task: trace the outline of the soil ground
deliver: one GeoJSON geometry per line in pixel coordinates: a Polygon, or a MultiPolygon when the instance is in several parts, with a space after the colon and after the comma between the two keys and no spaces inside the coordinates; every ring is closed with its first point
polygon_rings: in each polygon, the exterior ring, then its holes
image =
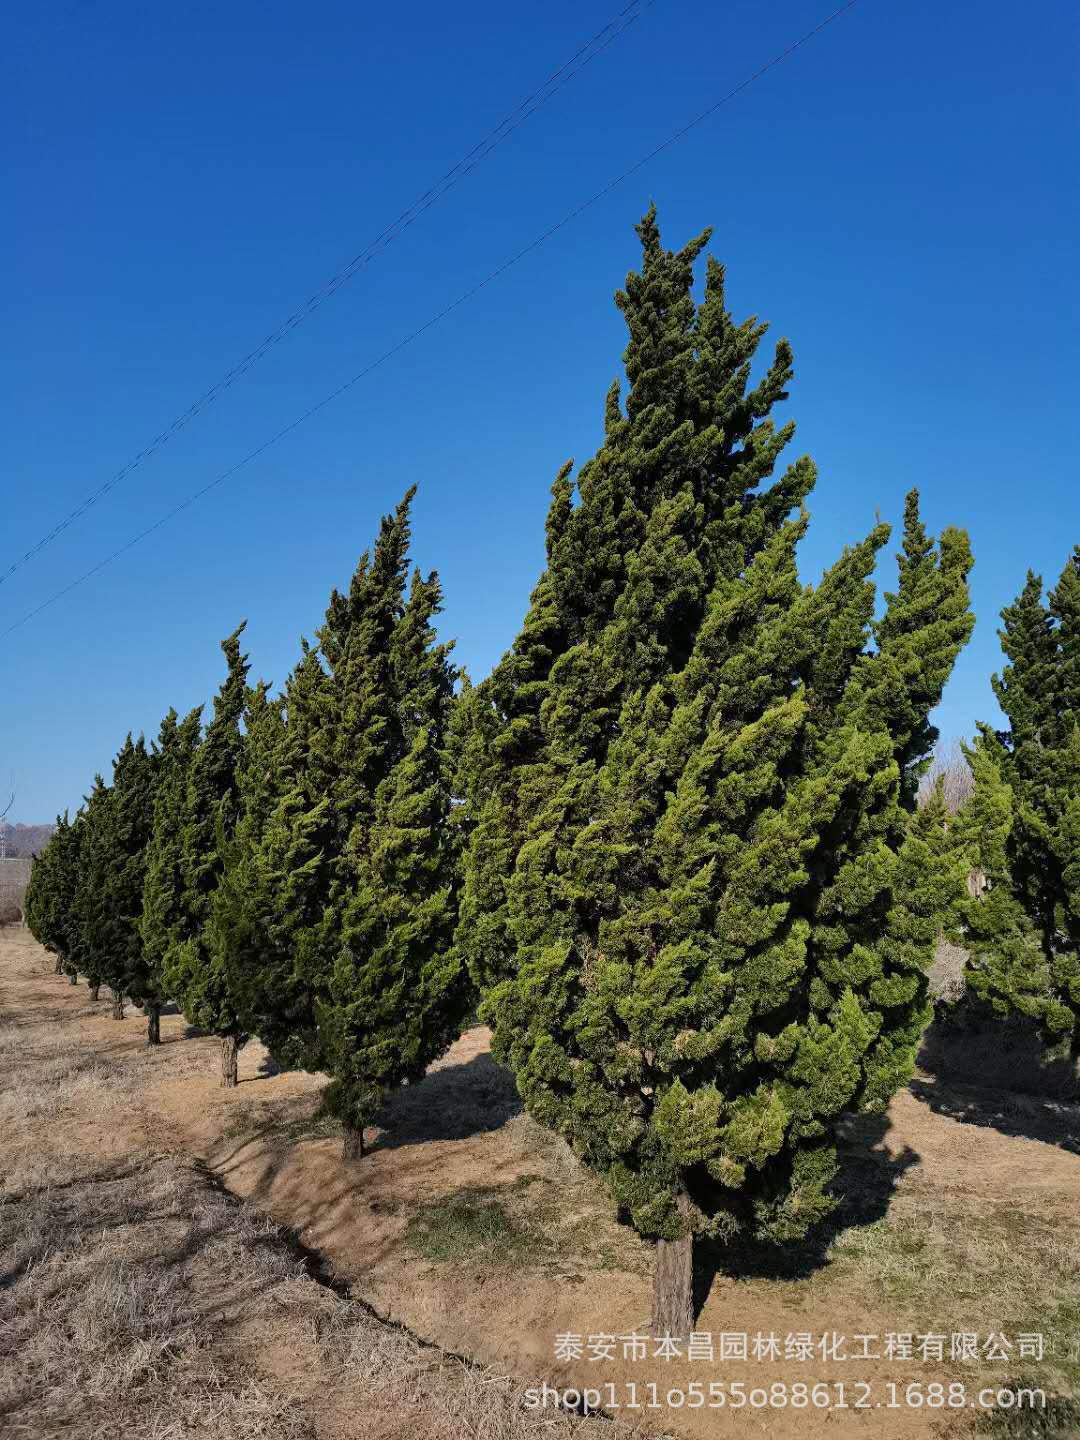
{"type": "MultiPolygon", "coordinates": [[[[322,1077],[280,1072],[257,1043],[241,1051],[239,1087],[219,1089],[217,1042],[189,1031],[180,1015],[163,1016],[161,1048],[146,1050],[144,1017],[132,1008],[122,1022],[53,973],[50,959],[24,931],[0,932],[0,1013],[8,1026],[53,1025],[62,1049],[114,1074],[139,1072],[120,1108],[103,1102],[103,1088],[69,1076],[46,1128],[48,1147],[105,1170],[136,1154],[196,1163],[254,1212],[290,1229],[351,1298],[428,1343],[494,1373],[598,1390],[609,1414],[679,1436],[862,1437],[1080,1434],[1080,1105],[1069,1099],[978,1086],[950,1071],[948,1037],[929,1048],[935,1062],[879,1117],[852,1119],[845,1129],[842,1203],[826,1232],[795,1251],[700,1255],[699,1334],[712,1336],[713,1358],[623,1358],[648,1320],[652,1251],[615,1218],[605,1190],[566,1149],[523,1115],[511,1082],[490,1057],[486,1030],[470,1029],[423,1081],[393,1097],[367,1136],[367,1157],[343,1167],[338,1136],[318,1112],[322,1077]],[[972,1405],[980,1389],[1041,1388],[1048,1403],[1034,1413],[972,1405]],[[692,1383],[730,1386],[725,1405],[694,1408],[692,1383]],[[953,1335],[977,1336],[978,1358],[950,1359],[953,1335]],[[823,1385],[828,1405],[798,1404],[792,1385],[823,1385]],[[963,1405],[938,1406],[934,1384],[966,1386],[963,1405]],[[738,1406],[738,1381],[757,1401],[738,1406]],[[830,1336],[846,1358],[826,1353],[830,1336]]],[[[243,1314],[245,1344],[260,1351],[260,1373],[297,1388],[326,1434],[436,1434],[411,1416],[415,1430],[343,1429],[313,1384],[310,1353],[275,1336],[274,1314],[254,1305],[243,1314]]],[[[29,1139],[5,1101],[0,1169],[29,1139]]],[[[464,1418],[448,1435],[485,1435],[464,1418]]]]}

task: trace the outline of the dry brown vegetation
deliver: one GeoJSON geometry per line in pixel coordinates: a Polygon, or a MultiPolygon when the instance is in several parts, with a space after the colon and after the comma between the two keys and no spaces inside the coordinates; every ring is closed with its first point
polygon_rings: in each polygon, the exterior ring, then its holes
{"type": "MultiPolygon", "coordinates": [[[[0,1207],[0,1416],[12,1435],[338,1437],[518,1437],[627,1435],[624,1426],[521,1408],[526,1375],[561,1384],[596,1384],[596,1367],[552,1361],[555,1333],[629,1332],[648,1315],[650,1252],[631,1231],[615,1223],[605,1192],[567,1149],[525,1117],[480,1028],[470,1031],[424,1081],[394,1096],[369,1136],[370,1155],[343,1170],[333,1129],[318,1113],[320,1078],[276,1073],[261,1046],[244,1050],[237,1090],[216,1087],[214,1039],[190,1033],[179,1015],[162,1017],[163,1046],[148,1052],[137,1010],[120,1023],[67,984],[25,932],[0,933],[0,1160],[5,1198],[0,1207]]],[[[1065,1077],[1015,1033],[937,1024],[926,1042],[921,1073],[885,1116],[853,1120],[845,1129],[843,1203],[828,1232],[796,1251],[718,1256],[702,1287],[700,1329],[714,1331],[1045,1331],[1049,1354],[1022,1372],[1052,1398],[1045,1415],[985,1418],[978,1429],[1004,1436],[1077,1436],[1080,1422],[1070,1397],[1080,1388],[1080,1126],[1075,1071],[1065,1077]]],[[[887,1411],[646,1414],[681,1436],[914,1437],[974,1434],[974,1417],[887,1411]]],[[[1020,1368],[909,1365],[816,1366],[816,1379],[940,1379],[999,1384],[1016,1379],[1020,1368]]],[[[805,1369],[730,1364],[706,1369],[755,1384],[808,1378],[805,1369]]],[[[687,1366],[604,1371],[602,1379],[686,1383],[687,1366]]]]}
{"type": "MultiPolygon", "coordinates": [[[[17,1005],[9,969],[0,1024],[0,1165],[0,1430],[11,1436],[137,1437],[141,1440],[305,1440],[310,1437],[397,1437],[420,1440],[537,1440],[546,1437],[630,1434],[626,1428],[549,1411],[542,1421],[521,1408],[523,1383],[427,1346],[403,1328],[387,1325],[338,1287],[321,1282],[297,1240],[256,1208],[227,1196],[189,1154],[152,1145],[156,1125],[141,1103],[150,1070],[181,1079],[201,1071],[202,1046],[175,1045],[160,1052],[111,1056],[83,1045],[80,1023],[102,1011],[49,975],[56,1001],[29,1003],[25,985],[17,1005]]],[[[33,957],[46,977],[44,957],[29,940],[8,932],[3,964],[33,957]]]]}
{"type": "Polygon", "coordinates": [[[939,783],[950,814],[954,814],[973,792],[974,778],[959,739],[941,742],[936,746],[929,769],[923,777],[920,787],[920,799],[925,799],[939,783]]]}

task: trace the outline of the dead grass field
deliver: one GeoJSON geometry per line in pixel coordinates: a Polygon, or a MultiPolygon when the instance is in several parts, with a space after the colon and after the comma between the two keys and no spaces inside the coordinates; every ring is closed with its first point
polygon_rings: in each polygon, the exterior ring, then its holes
{"type": "Polygon", "coordinates": [[[1056,1074],[1043,1094],[1029,1055],[1013,1057],[1031,1094],[1005,1089],[1009,1051],[996,1043],[980,1071],[979,1039],[935,1037],[927,1048],[927,1068],[883,1117],[850,1121],[845,1138],[844,1201],[828,1232],[795,1252],[718,1255],[702,1270],[700,1331],[836,1334],[1044,1333],[1043,1361],[777,1360],[598,1362],[554,1358],[556,1334],[627,1334],[646,1322],[652,1252],[614,1218],[605,1192],[562,1145],[526,1119],[480,1028],[470,1031],[421,1083],[395,1096],[368,1137],[371,1154],[346,1170],[336,1137],[318,1116],[319,1077],[276,1073],[260,1046],[241,1052],[241,1085],[217,1089],[215,1042],[189,1033],[179,1015],[162,1018],[163,1046],[148,1052],[138,1011],[119,1023],[62,980],[26,932],[0,932],[0,1247],[0,1415],[12,1435],[489,1437],[628,1434],[620,1425],[521,1408],[527,1376],[555,1384],[684,1387],[691,1381],[870,1383],[880,1400],[888,1383],[964,1380],[969,1392],[1023,1381],[1046,1391],[1046,1411],[1012,1415],[905,1408],[619,1411],[675,1435],[810,1437],[1080,1436],[1080,1108],[1056,1074]]]}
{"type": "Polygon", "coordinates": [[[212,1051],[204,1041],[185,1042],[174,1018],[169,1043],[153,1054],[140,1047],[141,1016],[117,1023],[59,976],[24,931],[0,933],[0,1430],[11,1437],[147,1440],[441,1440],[614,1439],[610,1423],[553,1412],[535,1417],[520,1406],[524,1382],[427,1346],[405,1329],[382,1322],[342,1284],[330,1283],[301,1243],[256,1206],[229,1196],[197,1157],[181,1146],[151,1104],[157,1086],[199,1085],[212,1051]]]}

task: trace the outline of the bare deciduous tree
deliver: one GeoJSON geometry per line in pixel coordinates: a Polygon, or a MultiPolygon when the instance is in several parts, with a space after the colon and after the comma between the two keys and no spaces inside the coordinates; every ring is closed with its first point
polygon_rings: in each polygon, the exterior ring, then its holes
{"type": "Polygon", "coordinates": [[[924,802],[940,780],[946,805],[950,814],[954,814],[971,794],[973,787],[973,776],[959,740],[955,738],[949,741],[939,741],[935,749],[931,765],[922,780],[919,792],[920,804],[924,802]]]}

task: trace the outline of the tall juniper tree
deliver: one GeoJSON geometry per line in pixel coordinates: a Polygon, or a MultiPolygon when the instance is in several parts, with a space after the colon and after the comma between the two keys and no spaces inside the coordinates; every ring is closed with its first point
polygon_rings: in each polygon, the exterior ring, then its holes
{"type": "Polygon", "coordinates": [[[140,929],[148,843],[151,836],[157,756],[147,749],[142,735],[136,741],[129,735],[115,758],[112,781],[93,820],[93,832],[89,842],[90,864],[84,878],[92,892],[86,896],[89,912],[89,928],[86,938],[91,956],[91,974],[100,975],[113,991],[117,1017],[122,1017],[124,995],[146,1008],[148,1044],[157,1043],[160,1006],[159,978],[145,967],[140,929]]]}
{"type": "Polygon", "coordinates": [[[447,645],[437,643],[432,624],[442,604],[438,576],[408,571],[410,490],[393,515],[384,518],[373,552],[363,554],[346,595],[333,591],[315,648],[307,648],[287,684],[281,711],[268,708],[253,726],[269,759],[246,768],[236,859],[215,922],[242,1012],[253,1029],[287,1062],[331,1075],[325,1107],[342,1121],[345,1159],[363,1155],[363,1132],[387,1090],[419,1075],[456,1037],[467,999],[452,941],[456,916],[455,859],[446,746],[455,675],[447,645]],[[265,793],[269,773],[275,793],[265,793]]]}
{"type": "Polygon", "coordinates": [[[980,871],[986,885],[964,905],[965,941],[970,957],[968,976],[974,990],[1002,1014],[1017,1012],[1035,1021],[1048,1044],[1068,1044],[1073,1059],[1080,1058],[1080,551],[1077,547],[1044,604],[1042,578],[1030,572],[1017,600],[1002,611],[1001,645],[1008,662],[992,683],[1009,728],[997,732],[985,724],[968,755],[975,781],[973,794],[959,812],[955,831],[969,863],[980,871]]]}
{"type": "Polygon", "coordinates": [[[325,1062],[333,1078],[326,1105],[343,1119],[346,1159],[364,1154],[364,1127],[378,1109],[385,1091],[421,1077],[431,1061],[441,1055],[459,1035],[468,997],[453,947],[456,907],[454,836],[449,823],[450,797],[443,749],[446,691],[436,713],[417,720],[413,742],[377,788],[371,824],[354,826],[346,856],[355,887],[343,911],[342,942],[316,1003],[325,1062]]]}
{"type": "Polygon", "coordinates": [[[723,267],[709,259],[702,302],[693,300],[693,268],[708,232],[675,253],[663,249],[653,210],[638,227],[644,264],[616,297],[629,329],[625,407],[616,384],[607,395],[604,444],[572,481],[570,465],[557,475],[547,525],[547,561],[518,640],[471,702],[462,776],[470,829],[458,942],[484,997],[496,1057],[511,1067],[529,1111],[605,1175],[622,1213],[658,1244],[653,1326],[677,1333],[691,1324],[692,1235],[749,1233],[780,1242],[800,1237],[833,1206],[836,1118],[847,1109],[882,1109],[909,1073],[928,1010],[925,987],[943,893],[931,876],[941,846],[910,815],[934,733],[927,717],[971,628],[966,582],[971,556],[962,531],[926,537],[914,492],[907,503],[898,588],[875,623],[872,569],[890,530],[880,524],[811,587],[800,584],[795,563],[815,468],[805,456],[772,477],[794,427],[771,419],[794,372],[785,340],[756,385],[750,367],[766,327],[753,318],[736,324],[725,307],[723,267]]]}
{"type": "MultiPolygon", "coordinates": [[[[95,776],[93,785],[80,810],[80,839],[77,877],[71,904],[72,967],[86,979],[92,998],[96,1000],[101,984],[106,982],[107,953],[98,943],[99,930],[103,909],[102,879],[108,856],[103,840],[103,818],[109,795],[109,788],[100,774],[95,776]]],[[[113,1013],[115,1018],[123,1018],[123,995],[113,993],[113,1013]]]]}
{"type": "Polygon", "coordinates": [[[227,850],[238,818],[237,770],[243,754],[244,738],[241,726],[246,693],[247,659],[239,650],[243,624],[220,644],[228,665],[226,675],[213,703],[213,713],[201,742],[183,762],[184,778],[179,804],[178,854],[173,861],[181,892],[168,902],[174,911],[169,938],[162,955],[162,970],[165,986],[192,1025],[215,1033],[221,1040],[221,1084],[229,1088],[237,1083],[237,1056],[247,1037],[240,1022],[222,959],[211,944],[210,920],[214,895],[221,883],[227,850]]]}
{"type": "Polygon", "coordinates": [[[36,939],[55,956],[57,973],[67,973],[74,984],[78,978],[77,955],[78,936],[74,926],[74,903],[79,873],[79,858],[83,829],[81,812],[72,822],[66,813],[58,817],[55,830],[41,853],[33,862],[25,899],[26,924],[36,939]]]}
{"type": "Polygon", "coordinates": [[[167,993],[167,964],[170,950],[183,939],[186,914],[183,868],[183,831],[184,803],[191,764],[200,739],[201,707],[193,710],[180,722],[174,709],[163,720],[158,740],[158,762],[151,833],[147,851],[140,931],[147,988],[152,990],[158,1010],[167,993]]]}
{"type": "MultiPolygon", "coordinates": [[[[301,905],[309,888],[310,872],[319,857],[306,846],[306,833],[294,831],[292,820],[302,805],[294,788],[295,770],[288,762],[283,698],[271,699],[264,681],[247,691],[244,716],[245,745],[237,769],[237,824],[225,851],[221,882],[212,897],[206,935],[215,963],[225,975],[242,1030],[259,1036],[278,1059],[286,1059],[293,1030],[292,986],[293,936],[308,915],[301,905]]],[[[286,697],[294,691],[294,675],[286,689],[286,697]]]]}

